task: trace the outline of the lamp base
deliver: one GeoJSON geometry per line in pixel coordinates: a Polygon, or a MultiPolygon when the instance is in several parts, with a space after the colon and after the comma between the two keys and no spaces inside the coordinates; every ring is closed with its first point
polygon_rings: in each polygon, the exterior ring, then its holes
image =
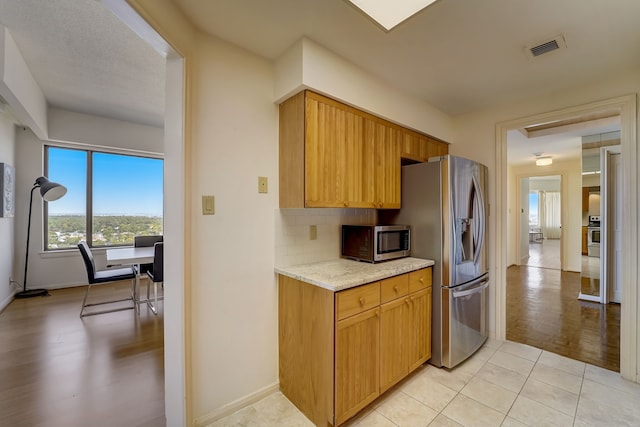
{"type": "Polygon", "coordinates": [[[28,290],[22,291],[15,294],[15,298],[20,299],[29,298],[39,296],[50,296],[50,295],[47,289],[30,289],[28,290]]]}

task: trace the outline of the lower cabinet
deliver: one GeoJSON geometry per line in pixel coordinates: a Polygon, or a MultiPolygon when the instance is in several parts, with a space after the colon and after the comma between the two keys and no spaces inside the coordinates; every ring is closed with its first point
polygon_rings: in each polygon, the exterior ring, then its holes
{"type": "Polygon", "coordinates": [[[378,333],[380,322],[379,308],[375,308],[337,322],[336,329],[335,352],[335,413],[336,425],[343,423],[379,396],[379,358],[380,338],[378,333]]]}
{"type": "Polygon", "coordinates": [[[355,415],[380,395],[430,358],[431,350],[431,267],[335,293],[308,283],[279,275],[279,364],[280,388],[284,395],[318,426],[338,426],[355,415]]]}

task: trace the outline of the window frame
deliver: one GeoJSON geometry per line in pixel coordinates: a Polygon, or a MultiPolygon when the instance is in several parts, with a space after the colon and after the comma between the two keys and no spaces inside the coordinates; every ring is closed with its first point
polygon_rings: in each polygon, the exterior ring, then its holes
{"type": "MultiPolygon", "coordinates": [[[[158,160],[162,160],[163,171],[162,175],[163,183],[163,199],[164,197],[164,155],[142,154],[125,150],[119,150],[97,149],[93,147],[84,148],[80,148],[72,146],[49,144],[44,144],[44,176],[48,177],[49,169],[49,148],[81,151],[86,153],[86,172],[85,229],[86,241],[89,247],[94,248],[101,248],[128,247],[133,245],[122,244],[102,245],[94,246],[92,237],[93,223],[93,153],[117,155],[158,160]]],[[[48,202],[43,199],[43,252],[65,251],[78,249],[74,246],[65,248],[49,248],[49,217],[48,202]]],[[[164,224],[164,210],[163,208],[162,221],[164,224]]]]}

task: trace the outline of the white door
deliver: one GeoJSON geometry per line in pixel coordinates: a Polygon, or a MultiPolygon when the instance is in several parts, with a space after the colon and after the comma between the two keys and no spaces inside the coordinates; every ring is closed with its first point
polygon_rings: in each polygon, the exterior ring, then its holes
{"type": "Polygon", "coordinates": [[[606,272],[609,302],[621,303],[622,249],[622,175],[621,154],[607,151],[607,175],[608,179],[607,186],[608,197],[606,209],[608,213],[607,228],[606,227],[607,237],[606,239],[607,243],[606,255],[607,253],[606,272]]]}
{"type": "Polygon", "coordinates": [[[522,265],[526,264],[529,257],[529,195],[530,187],[529,178],[521,178],[520,201],[520,236],[520,264],[522,265]]]}

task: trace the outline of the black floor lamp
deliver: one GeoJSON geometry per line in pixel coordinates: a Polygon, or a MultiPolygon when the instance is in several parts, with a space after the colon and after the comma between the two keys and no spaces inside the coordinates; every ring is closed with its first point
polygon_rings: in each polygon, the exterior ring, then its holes
{"type": "Polygon", "coordinates": [[[47,202],[54,201],[64,196],[68,189],[61,184],[49,181],[46,177],[39,177],[36,180],[31,190],[30,197],[30,201],[28,217],[28,222],[26,248],[23,284],[23,291],[19,292],[15,295],[15,298],[27,298],[48,295],[48,291],[45,289],[26,289],[27,281],[27,276],[29,249],[30,232],[33,200],[33,193],[36,188],[40,188],[41,197],[47,202]]]}

